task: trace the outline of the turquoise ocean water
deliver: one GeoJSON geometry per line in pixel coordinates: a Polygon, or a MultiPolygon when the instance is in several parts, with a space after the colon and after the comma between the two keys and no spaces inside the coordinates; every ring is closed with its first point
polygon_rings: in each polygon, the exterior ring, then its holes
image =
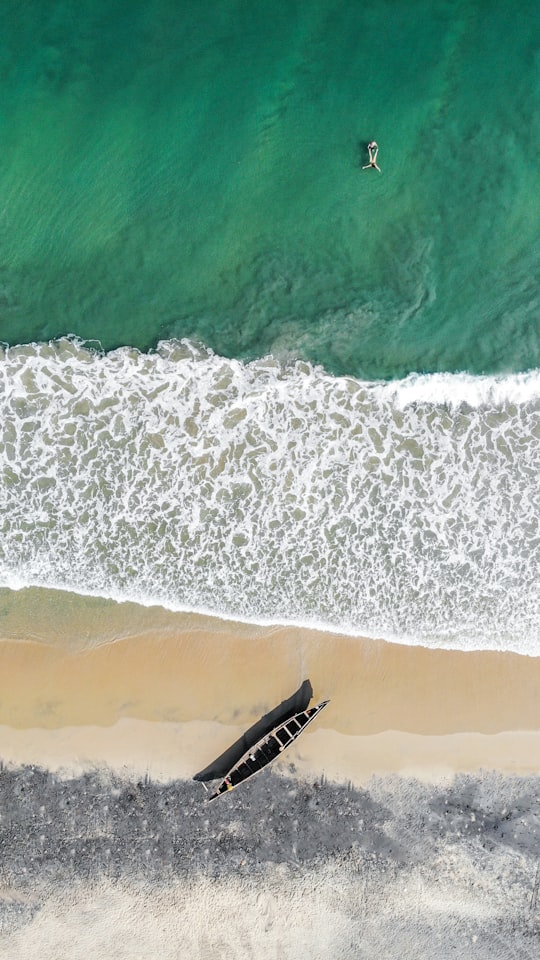
{"type": "Polygon", "coordinates": [[[0,583],[10,588],[40,584],[257,620],[314,623],[408,642],[540,652],[539,416],[540,402],[540,118],[540,14],[535,2],[391,0],[358,4],[340,0],[231,2],[85,0],[5,2],[0,45],[0,340],[6,344],[0,369],[0,583]],[[381,173],[361,170],[371,138],[378,139],[381,173]]]}

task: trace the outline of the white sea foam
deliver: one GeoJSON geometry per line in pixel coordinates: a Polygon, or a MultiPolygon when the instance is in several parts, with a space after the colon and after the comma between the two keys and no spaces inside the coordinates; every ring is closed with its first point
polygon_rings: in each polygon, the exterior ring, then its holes
{"type": "Polygon", "coordinates": [[[165,342],[151,355],[124,348],[104,356],[71,339],[11,348],[0,357],[0,583],[7,586],[43,585],[259,622],[302,623],[426,645],[510,649],[540,655],[540,496],[540,372],[497,378],[458,375],[412,376],[401,382],[372,384],[332,377],[302,361],[285,367],[271,357],[248,364],[222,358],[186,342],[165,342]]]}

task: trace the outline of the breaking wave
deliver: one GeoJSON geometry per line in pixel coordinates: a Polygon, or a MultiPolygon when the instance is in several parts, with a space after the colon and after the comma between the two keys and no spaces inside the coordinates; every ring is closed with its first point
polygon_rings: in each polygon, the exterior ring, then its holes
{"type": "Polygon", "coordinates": [[[11,588],[39,585],[258,622],[322,625],[345,632],[433,646],[510,649],[540,654],[540,533],[539,528],[540,372],[498,378],[440,374],[378,384],[334,377],[304,362],[285,365],[270,357],[247,364],[225,359],[187,341],[164,342],[149,355],[125,347],[105,355],[74,339],[8,348],[0,355],[0,583],[11,588]]]}

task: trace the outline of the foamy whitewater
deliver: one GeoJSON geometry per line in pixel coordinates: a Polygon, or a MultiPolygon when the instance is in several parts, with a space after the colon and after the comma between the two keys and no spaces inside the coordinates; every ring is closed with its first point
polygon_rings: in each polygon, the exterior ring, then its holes
{"type": "Polygon", "coordinates": [[[222,358],[185,341],[163,343],[149,355],[125,347],[105,355],[73,339],[11,348],[0,355],[0,584],[11,588],[40,585],[253,621],[318,625],[352,633],[432,646],[509,649],[540,655],[540,539],[539,530],[540,372],[491,379],[457,375],[412,376],[400,382],[374,383],[332,377],[302,361],[286,366],[271,357],[247,364],[222,358]]]}

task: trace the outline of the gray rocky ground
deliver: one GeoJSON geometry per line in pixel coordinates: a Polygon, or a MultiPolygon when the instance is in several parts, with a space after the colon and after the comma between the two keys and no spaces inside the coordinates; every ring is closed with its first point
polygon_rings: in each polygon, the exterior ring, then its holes
{"type": "Polygon", "coordinates": [[[97,772],[66,780],[38,768],[0,770],[0,960],[135,958],[288,957],[357,958],[376,960],[463,957],[485,960],[540,957],[540,778],[507,778],[494,774],[458,778],[438,787],[398,778],[373,780],[365,791],[319,782],[298,782],[292,768],[286,777],[268,771],[213,804],[205,804],[202,786],[187,781],[159,784],[97,772]]]}

